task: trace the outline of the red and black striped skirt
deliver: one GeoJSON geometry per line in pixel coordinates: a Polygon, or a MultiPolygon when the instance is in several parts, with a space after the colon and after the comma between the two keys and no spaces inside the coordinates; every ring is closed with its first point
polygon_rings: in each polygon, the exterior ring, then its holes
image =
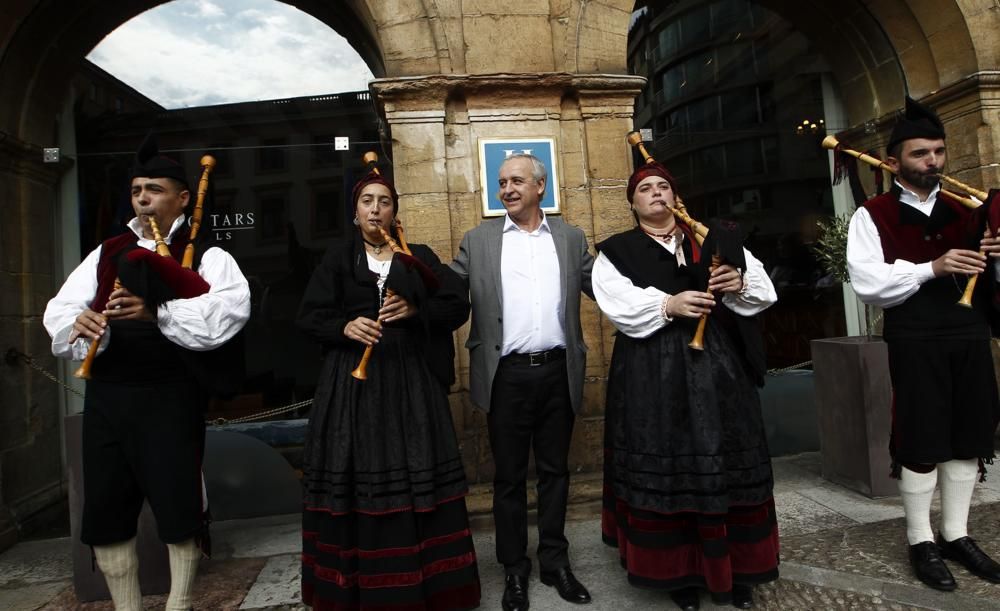
{"type": "Polygon", "coordinates": [[[602,537],[606,544],[617,546],[622,566],[627,570],[629,582],[635,586],[672,590],[688,587],[700,587],[724,598],[732,589],[733,583],[751,585],[772,581],[778,578],[779,541],[773,498],[761,505],[732,507],[727,514],[715,515],[687,512],[664,514],[630,507],[606,488],[602,516],[602,537]]]}
{"type": "Polygon", "coordinates": [[[337,515],[322,511],[306,510],[303,515],[302,600],[316,611],[367,610],[426,611],[471,609],[479,606],[480,588],[477,564],[468,522],[464,497],[441,503],[431,511],[407,510],[383,514],[350,513],[337,515]]]}

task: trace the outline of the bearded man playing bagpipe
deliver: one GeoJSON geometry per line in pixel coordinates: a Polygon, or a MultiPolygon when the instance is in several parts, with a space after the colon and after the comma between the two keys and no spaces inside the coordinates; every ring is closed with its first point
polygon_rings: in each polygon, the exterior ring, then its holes
{"type": "MultiPolygon", "coordinates": [[[[207,554],[207,513],[201,473],[205,431],[203,412],[209,394],[220,389],[215,380],[235,380],[242,353],[227,366],[217,357],[244,326],[250,315],[249,285],[231,255],[216,247],[196,254],[189,270],[177,262],[189,241],[186,211],[191,199],[183,167],[161,154],[150,137],[137,152],[131,180],[131,202],[136,215],[128,224],[130,231],[104,241],[71,273],[56,296],[48,303],[43,320],[56,356],[80,360],[93,351],[78,377],[88,378],[84,403],[83,436],[84,506],[81,524],[81,541],[93,547],[96,562],[104,574],[117,610],[141,611],[136,544],[137,520],[144,500],[148,500],[156,519],[159,537],[168,547],[172,586],[166,610],[191,609],[193,583],[202,551],[207,554]],[[167,230],[165,238],[158,235],[161,227],[167,230]]],[[[198,200],[202,200],[208,172],[204,172],[198,200]]]]}
{"type": "Polygon", "coordinates": [[[942,122],[934,112],[907,97],[905,113],[896,124],[888,141],[886,165],[897,175],[891,190],[868,201],[852,216],[846,253],[852,286],[864,303],[885,309],[883,337],[887,341],[893,396],[890,448],[893,475],[898,478],[904,508],[910,560],[916,577],[934,589],[950,591],[958,586],[943,558],[953,560],[984,580],[1000,583],[1000,567],[968,536],[967,521],[976,478],[994,456],[994,437],[1000,413],[990,342],[990,326],[998,321],[996,281],[1000,276],[1000,241],[995,236],[1000,204],[991,192],[982,206],[942,190],[939,184],[946,158],[945,134],[942,122]],[[941,523],[936,542],[929,515],[935,486],[941,485],[941,523]],[[958,303],[970,277],[984,274],[964,308],[958,303]]]}

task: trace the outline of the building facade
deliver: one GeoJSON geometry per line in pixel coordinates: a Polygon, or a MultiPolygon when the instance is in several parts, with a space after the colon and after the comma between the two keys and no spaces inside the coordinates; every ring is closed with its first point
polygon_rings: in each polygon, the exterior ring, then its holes
{"type": "MultiPolygon", "coordinates": [[[[558,147],[562,217],[583,228],[592,243],[631,226],[623,191],[634,160],[624,138],[635,122],[651,126],[658,155],[682,174],[687,195],[708,214],[780,211],[797,199],[821,212],[847,212],[836,193],[819,194],[823,156],[813,154],[789,121],[824,120],[857,149],[880,149],[906,93],[937,108],[949,130],[950,174],[978,187],[998,184],[1000,43],[994,41],[1000,15],[995,3],[978,0],[799,0],[634,2],[629,0],[544,0],[514,3],[491,0],[349,0],[342,2],[299,0],[294,5],[331,26],[349,40],[377,75],[370,88],[378,112],[389,128],[396,181],[402,198],[401,216],[413,241],[428,243],[446,259],[455,251],[463,233],[483,219],[477,142],[484,138],[551,137],[558,147]],[[752,100],[743,113],[729,114],[733,99],[752,100]],[[722,117],[712,124],[712,98],[722,117]],[[805,101],[792,107],[786,94],[805,101]]],[[[0,349],[8,355],[0,371],[0,548],[7,546],[64,497],[61,419],[70,405],[63,391],[16,355],[30,354],[46,369],[58,369],[39,321],[46,302],[79,258],[79,208],[64,193],[79,162],[70,116],[77,93],[70,85],[87,52],[117,26],[161,1],[17,0],[0,10],[0,321],[0,349]],[[44,163],[43,148],[60,147],[61,161],[44,163]]],[[[611,327],[586,300],[583,319],[589,349],[584,411],[577,425],[571,459],[574,470],[594,469],[601,462],[603,380],[613,339],[611,327]]],[[[471,409],[461,382],[451,398],[470,478],[487,482],[492,476],[483,418],[471,409]]],[[[777,256],[781,235],[794,232],[791,220],[760,216],[756,241],[777,256]]],[[[466,353],[459,349],[460,378],[467,378],[466,353]]]]}

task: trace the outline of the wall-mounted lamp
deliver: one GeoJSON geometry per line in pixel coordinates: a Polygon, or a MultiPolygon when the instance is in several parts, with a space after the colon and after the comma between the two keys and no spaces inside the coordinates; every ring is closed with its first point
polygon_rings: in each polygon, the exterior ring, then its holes
{"type": "Polygon", "coordinates": [[[796,135],[802,136],[807,134],[814,135],[819,134],[825,131],[825,121],[822,119],[815,121],[809,119],[805,119],[796,128],[796,135]]]}

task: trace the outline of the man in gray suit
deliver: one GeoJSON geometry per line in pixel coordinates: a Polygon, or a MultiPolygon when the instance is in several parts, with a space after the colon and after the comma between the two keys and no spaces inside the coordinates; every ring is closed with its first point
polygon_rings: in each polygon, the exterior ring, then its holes
{"type": "Polygon", "coordinates": [[[564,526],[569,484],[568,454],[575,415],[581,406],[586,354],[580,323],[580,291],[592,296],[590,277],[593,262],[583,231],[547,215],[539,207],[548,180],[544,164],[531,154],[509,156],[499,170],[499,196],[507,212],[506,217],[486,221],[465,234],[452,267],[471,288],[472,324],[467,344],[470,354],[470,389],[472,402],[486,413],[495,468],[493,511],[495,519],[498,561],[505,566],[506,584],[501,606],[507,611],[528,610],[528,579],[532,567],[527,555],[527,512],[526,485],[529,451],[533,446],[538,480],[538,558],[542,584],[556,587],[561,597],[573,603],[588,603],[591,599],[585,587],[576,580],[570,568],[564,526]]]}

